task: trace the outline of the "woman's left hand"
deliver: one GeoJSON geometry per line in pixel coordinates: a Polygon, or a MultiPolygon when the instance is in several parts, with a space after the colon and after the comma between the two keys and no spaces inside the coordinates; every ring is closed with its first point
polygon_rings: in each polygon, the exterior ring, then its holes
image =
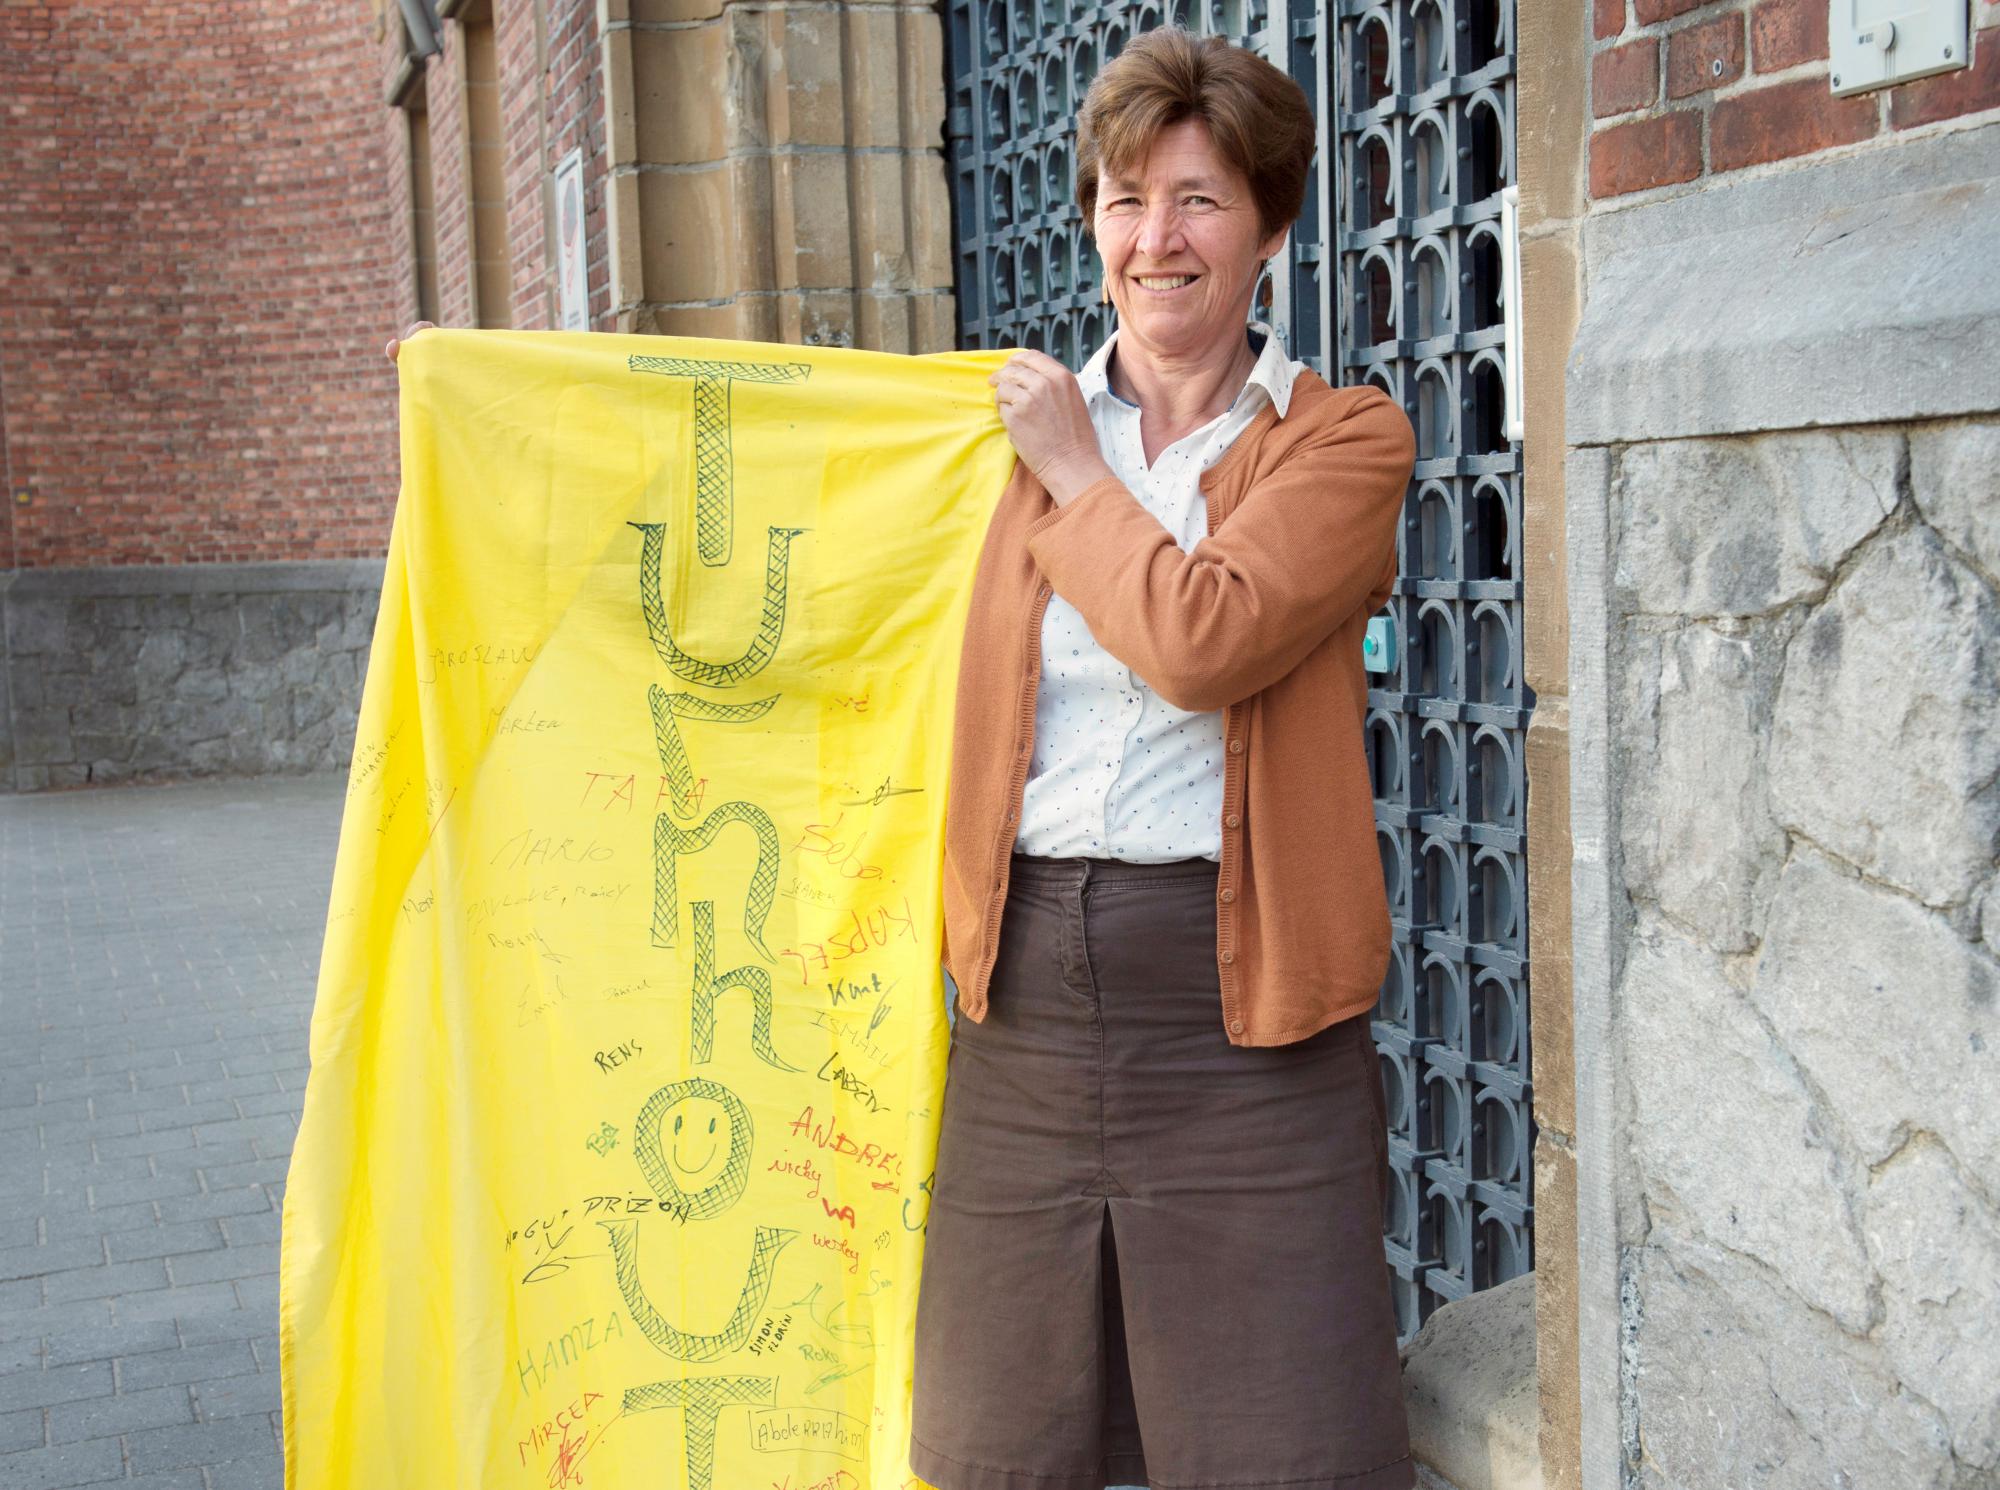
{"type": "Polygon", "coordinates": [[[1104,460],[1076,377],[1060,363],[1043,353],[1026,349],[1016,352],[1005,365],[988,378],[996,393],[1000,416],[1019,457],[1049,491],[1059,506],[1067,504],[1093,483],[1113,474],[1104,460]]]}

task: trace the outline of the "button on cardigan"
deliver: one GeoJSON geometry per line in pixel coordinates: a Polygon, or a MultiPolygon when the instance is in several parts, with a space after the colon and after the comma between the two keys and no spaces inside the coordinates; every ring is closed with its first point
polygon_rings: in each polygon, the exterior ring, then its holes
{"type": "Polygon", "coordinates": [[[956,706],[944,849],[945,959],[967,1018],[983,1020],[1033,740],[1042,614],[1055,591],[1078,610],[1099,642],[1178,709],[1224,711],[1223,833],[1215,915],[1222,1026],[1236,1045],[1287,1044],[1372,1007],[1388,965],[1390,933],[1364,742],[1363,632],[1396,583],[1396,538],[1414,458],[1414,436],[1403,410],[1373,386],[1333,389],[1308,370],[1297,377],[1287,418],[1267,407],[1202,479],[1209,534],[1187,552],[1117,479],[1102,479],[1061,509],[1019,463],[990,523],[969,603],[956,706]]]}

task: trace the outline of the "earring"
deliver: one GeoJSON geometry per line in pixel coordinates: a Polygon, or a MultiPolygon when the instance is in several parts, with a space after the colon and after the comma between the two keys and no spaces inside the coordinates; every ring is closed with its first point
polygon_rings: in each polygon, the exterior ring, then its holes
{"type": "Polygon", "coordinates": [[[1100,282],[1100,305],[1106,305],[1110,303],[1111,299],[1109,294],[1108,279],[1100,282]]]}

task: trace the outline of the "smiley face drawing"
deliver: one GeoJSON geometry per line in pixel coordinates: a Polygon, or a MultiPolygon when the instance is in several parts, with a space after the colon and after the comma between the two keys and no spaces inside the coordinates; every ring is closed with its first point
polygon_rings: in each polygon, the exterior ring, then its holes
{"type": "Polygon", "coordinates": [[[718,1125],[729,1121],[727,1108],[703,1098],[690,1097],[682,1100],[671,1113],[671,1124],[663,1130],[667,1135],[665,1153],[671,1172],[683,1191],[694,1193],[706,1188],[730,1131],[726,1126],[718,1139],[718,1125]],[[708,1142],[699,1157],[691,1160],[684,1156],[682,1141],[685,1128],[690,1138],[689,1149],[705,1133],[708,1142]],[[703,1115],[696,1104],[709,1107],[705,1125],[700,1122],[703,1115]],[[688,1121],[691,1116],[695,1121],[691,1126],[688,1121]]]}
{"type": "Polygon", "coordinates": [[[661,1210],[685,1221],[706,1219],[719,1214],[740,1198],[747,1184],[755,1129],[748,1110],[734,1092],[711,1080],[694,1078],[660,1087],[645,1103],[636,1117],[632,1143],[635,1158],[657,1197],[661,1210]]]}

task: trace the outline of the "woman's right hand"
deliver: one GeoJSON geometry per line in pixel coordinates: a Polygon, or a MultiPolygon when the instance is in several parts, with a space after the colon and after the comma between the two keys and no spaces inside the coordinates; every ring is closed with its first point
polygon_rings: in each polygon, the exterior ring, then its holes
{"type": "Polygon", "coordinates": [[[401,344],[426,329],[435,329],[435,323],[427,321],[418,321],[410,326],[400,339],[392,337],[385,346],[385,356],[392,362],[397,361],[401,344]]]}

